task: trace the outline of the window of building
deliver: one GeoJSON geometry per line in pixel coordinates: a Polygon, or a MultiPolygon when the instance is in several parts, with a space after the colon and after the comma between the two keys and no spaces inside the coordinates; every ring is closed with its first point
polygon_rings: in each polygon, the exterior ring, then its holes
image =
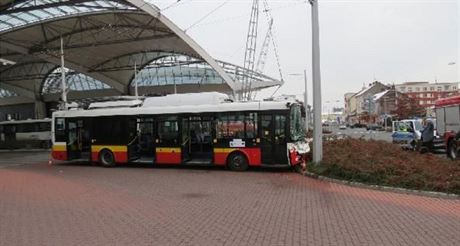
{"type": "Polygon", "coordinates": [[[421,90],[419,89],[421,88],[417,87],[415,88],[416,92],[419,92],[421,90]]]}
{"type": "Polygon", "coordinates": [[[430,87],[430,91],[434,91],[435,89],[435,87],[430,87]]]}
{"type": "Polygon", "coordinates": [[[424,94],[422,93],[420,93],[420,98],[424,98],[424,94]]]}
{"type": "Polygon", "coordinates": [[[419,104],[422,105],[424,104],[424,101],[419,101],[419,104]]]}
{"type": "Polygon", "coordinates": [[[437,89],[437,91],[442,91],[442,87],[440,86],[438,86],[437,89]]]}
{"type": "Polygon", "coordinates": [[[455,86],[453,86],[453,90],[456,90],[458,88],[455,86]]]}
{"type": "Polygon", "coordinates": [[[408,92],[412,92],[412,88],[410,87],[408,87],[408,92]]]}
{"type": "Polygon", "coordinates": [[[450,86],[449,85],[445,85],[444,88],[444,90],[448,91],[450,88],[450,86]]]}
{"type": "Polygon", "coordinates": [[[429,88],[425,87],[424,86],[423,91],[427,91],[428,89],[429,88]]]}

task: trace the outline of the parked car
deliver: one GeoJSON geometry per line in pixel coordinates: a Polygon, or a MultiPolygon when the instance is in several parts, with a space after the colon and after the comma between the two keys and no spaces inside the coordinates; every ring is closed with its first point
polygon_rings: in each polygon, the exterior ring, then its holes
{"type": "Polygon", "coordinates": [[[342,124],[343,125],[339,125],[339,129],[342,130],[348,129],[347,128],[347,126],[342,124]]]}
{"type": "Polygon", "coordinates": [[[370,124],[366,126],[366,130],[369,130],[367,131],[372,130],[376,131],[378,130],[382,130],[382,126],[381,126],[377,124],[370,124]]]}
{"type": "Polygon", "coordinates": [[[356,123],[352,125],[351,124],[351,128],[366,128],[366,125],[361,123],[356,123]]]}

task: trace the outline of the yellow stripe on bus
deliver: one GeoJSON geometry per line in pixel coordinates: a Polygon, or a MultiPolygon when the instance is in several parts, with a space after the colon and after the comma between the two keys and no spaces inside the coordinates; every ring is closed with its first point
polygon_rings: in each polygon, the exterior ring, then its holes
{"type": "Polygon", "coordinates": [[[52,151],[65,151],[67,150],[66,145],[53,145],[52,147],[52,151]]]}
{"type": "Polygon", "coordinates": [[[233,148],[214,148],[214,153],[229,153],[237,149],[233,148]]]}
{"type": "Polygon", "coordinates": [[[156,148],[156,152],[159,153],[181,153],[181,148],[166,148],[162,147],[160,148],[156,148]]]}
{"type": "Polygon", "coordinates": [[[94,145],[92,146],[91,147],[91,151],[94,152],[98,152],[102,150],[103,149],[108,149],[112,151],[113,152],[127,152],[127,146],[108,145],[94,145]]]}

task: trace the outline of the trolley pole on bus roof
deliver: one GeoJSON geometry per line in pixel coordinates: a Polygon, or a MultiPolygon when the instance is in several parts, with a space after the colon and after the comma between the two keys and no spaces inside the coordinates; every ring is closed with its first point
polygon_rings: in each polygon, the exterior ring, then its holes
{"type": "Polygon", "coordinates": [[[314,118],[313,147],[313,162],[318,165],[322,160],[323,155],[322,136],[322,129],[321,114],[322,114],[321,91],[320,61],[319,29],[318,0],[309,0],[311,7],[312,29],[312,64],[313,86],[313,98],[314,118]]]}

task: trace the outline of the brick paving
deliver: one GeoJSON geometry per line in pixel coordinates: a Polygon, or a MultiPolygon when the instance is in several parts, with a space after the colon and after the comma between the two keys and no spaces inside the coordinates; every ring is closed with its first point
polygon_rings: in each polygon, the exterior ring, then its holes
{"type": "MultiPolygon", "coordinates": [[[[200,168],[155,168],[134,166],[108,169],[100,167],[78,164],[63,164],[48,166],[46,155],[33,157],[35,164],[8,167],[0,169],[0,245],[460,245],[460,200],[441,199],[363,189],[315,180],[287,171],[279,170],[275,171],[253,170],[243,173],[232,172],[220,169],[200,168]]],[[[4,161],[9,157],[0,152],[0,160],[4,161]]]]}

